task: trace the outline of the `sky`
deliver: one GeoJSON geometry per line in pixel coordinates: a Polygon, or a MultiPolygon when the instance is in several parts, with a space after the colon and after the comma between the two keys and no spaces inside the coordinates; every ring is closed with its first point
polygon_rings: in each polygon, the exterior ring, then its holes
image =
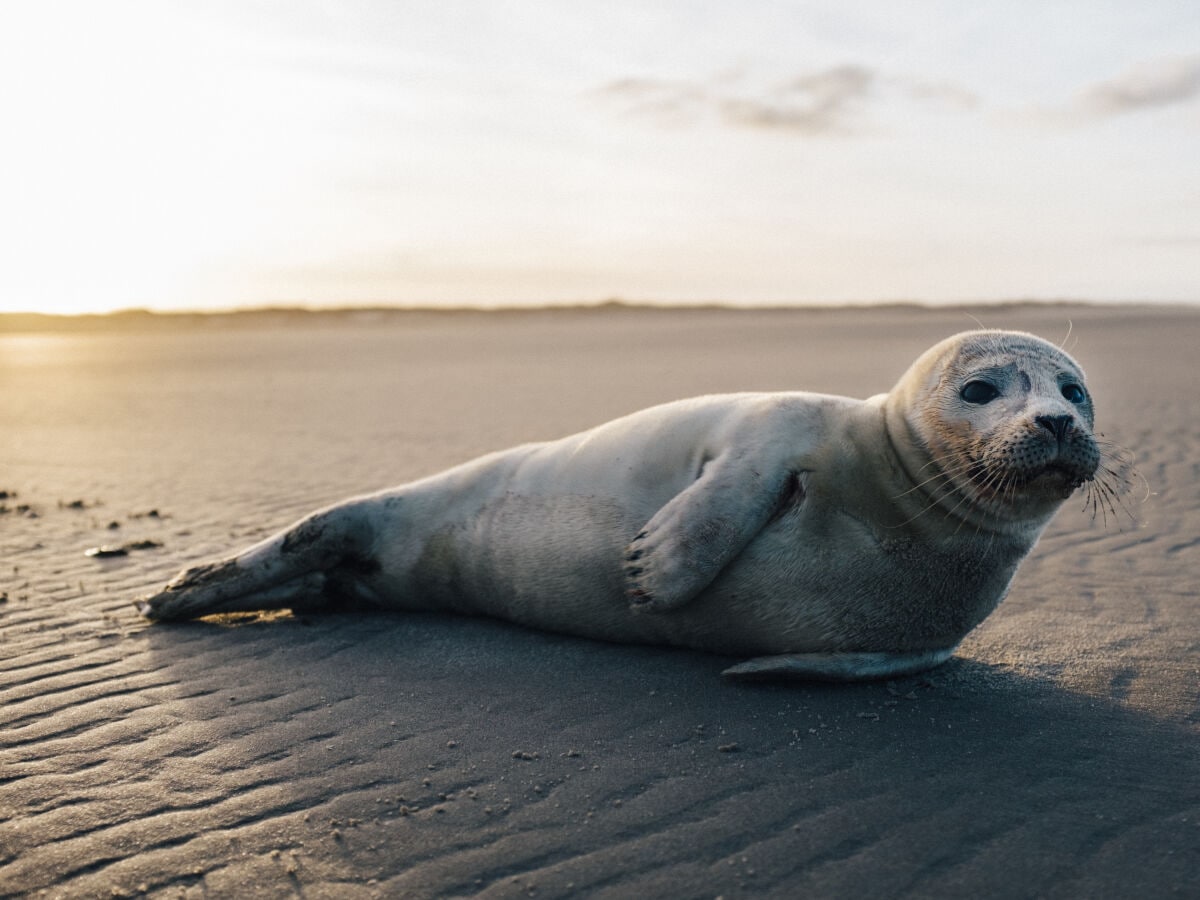
{"type": "Polygon", "coordinates": [[[1013,299],[1200,301],[1200,7],[1192,0],[996,2],[791,2],[432,0],[48,2],[0,6],[0,311],[99,312],[123,308],[208,309],[271,305],[513,305],[604,301],[741,303],[962,302],[1013,299]]]}

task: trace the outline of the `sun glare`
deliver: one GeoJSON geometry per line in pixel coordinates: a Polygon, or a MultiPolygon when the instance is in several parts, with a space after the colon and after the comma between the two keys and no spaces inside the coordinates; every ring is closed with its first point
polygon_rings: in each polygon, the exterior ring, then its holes
{"type": "Polygon", "coordinates": [[[0,310],[71,313],[133,307],[204,305],[213,292],[226,290],[249,246],[271,247],[267,235],[290,215],[286,188],[297,176],[279,119],[295,112],[301,99],[287,96],[278,76],[246,64],[228,38],[171,4],[72,4],[73,21],[66,28],[45,5],[27,4],[16,15],[23,39],[0,68],[11,89],[14,121],[22,124],[22,141],[5,149],[11,155],[4,186],[9,210],[0,237],[10,252],[0,310]]]}
{"type": "MultiPolygon", "coordinates": [[[[132,308],[191,309],[291,303],[491,304],[585,302],[616,296],[642,301],[825,302],[1042,297],[1196,299],[1195,142],[1200,67],[1193,27],[1144,34],[1119,54],[1089,50],[1090,36],[1062,48],[1049,28],[997,32],[995,42],[942,41],[931,58],[921,34],[975,30],[976,12],[880,16],[880,31],[852,29],[835,41],[800,7],[774,3],[751,15],[731,5],[703,4],[679,20],[651,2],[649,18],[581,4],[246,3],[235,0],[6,3],[0,28],[0,311],[74,313],[132,308]]],[[[1121,21],[1158,20],[1150,5],[1130,4],[1121,21]]],[[[982,18],[1003,24],[1011,14],[998,7],[982,18]]]]}

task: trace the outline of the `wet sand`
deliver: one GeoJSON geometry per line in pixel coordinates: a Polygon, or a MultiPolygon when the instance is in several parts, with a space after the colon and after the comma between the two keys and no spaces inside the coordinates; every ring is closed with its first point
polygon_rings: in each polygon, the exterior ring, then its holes
{"type": "Polygon", "coordinates": [[[1134,451],[1141,480],[1126,499],[1133,516],[1096,516],[1070,500],[1019,573],[1009,597],[945,666],[925,676],[857,686],[725,684],[717,675],[729,659],[670,649],[616,646],[529,631],[502,623],[440,616],[266,616],[149,627],[129,603],[183,567],[242,546],[335,499],[416,478],[495,448],[560,436],[657,402],[708,392],[795,388],[864,396],[886,390],[922,349],[974,323],[964,310],[670,311],[620,308],[512,313],[287,315],[163,321],[135,317],[78,330],[15,331],[0,320],[0,791],[0,896],[329,897],[1200,896],[1200,392],[1196,391],[1200,311],[1159,307],[1021,307],[972,309],[987,326],[1025,328],[1066,343],[1089,373],[1102,433],[1134,451]],[[86,556],[95,547],[129,548],[118,556],[86,556]]]}

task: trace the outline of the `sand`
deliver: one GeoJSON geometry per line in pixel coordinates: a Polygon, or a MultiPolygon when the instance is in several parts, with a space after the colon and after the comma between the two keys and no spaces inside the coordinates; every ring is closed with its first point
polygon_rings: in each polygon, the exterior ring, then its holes
{"type": "Polygon", "coordinates": [[[864,396],[887,389],[921,349],[973,323],[965,311],[904,308],[823,311],[601,310],[515,313],[285,315],[167,322],[139,317],[53,333],[1,332],[0,339],[0,680],[0,896],[327,897],[1200,896],[1200,397],[1196,375],[1200,312],[1181,308],[1015,306],[974,311],[987,325],[1030,329],[1068,344],[1089,372],[1103,433],[1133,450],[1143,479],[1125,500],[1134,516],[1095,516],[1069,501],[1018,575],[1008,600],[963,643],[956,659],[926,676],[858,686],[724,684],[717,674],[730,660],[686,651],[616,646],[529,631],[498,622],[434,616],[270,616],[149,627],[129,603],[183,566],[242,546],[324,503],[420,476],[494,448],[561,435],[652,403],[705,392],[797,388],[864,396]],[[103,559],[85,551],[142,541],[161,544],[103,559]]]}

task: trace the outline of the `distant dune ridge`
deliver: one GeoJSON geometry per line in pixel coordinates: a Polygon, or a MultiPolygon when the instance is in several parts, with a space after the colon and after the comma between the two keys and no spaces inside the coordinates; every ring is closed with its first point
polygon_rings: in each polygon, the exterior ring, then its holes
{"type": "Polygon", "coordinates": [[[1194,390],[1200,314],[1196,307],[1051,305],[794,309],[644,308],[615,303],[589,308],[486,312],[259,310],[228,315],[0,316],[0,896],[268,895],[387,896],[1189,896],[1200,892],[1200,598],[1199,394],[1194,390]],[[946,666],[926,676],[860,686],[732,686],[716,676],[730,660],[664,648],[614,646],[455,617],[248,615],[168,627],[146,625],[129,602],[189,564],[229,552],[327,502],[422,476],[495,448],[560,436],[657,402],[709,392],[803,388],[862,397],[888,389],[916,356],[941,337],[979,325],[1030,330],[1065,346],[1083,364],[1096,399],[1098,431],[1133,452],[1139,477],[1113,514],[1096,514],[1072,497],[1020,571],[1009,596],[946,666]],[[123,555],[86,554],[101,547],[128,548],[123,555]]]}
{"type": "MultiPolygon", "coordinates": [[[[874,302],[821,305],[795,304],[765,304],[747,305],[717,301],[705,302],[649,303],[610,299],[587,304],[469,305],[392,306],[388,305],[311,306],[286,304],[234,309],[172,311],[144,309],[124,309],[111,312],[68,315],[33,312],[0,312],[0,333],[82,331],[113,329],[184,328],[205,324],[212,326],[273,326],[285,324],[346,323],[369,321],[398,321],[415,317],[489,314],[503,316],[554,313],[564,314],[599,313],[627,310],[658,314],[724,310],[743,313],[786,310],[813,313],[860,309],[889,310],[906,309],[957,312],[1017,310],[1029,307],[1067,311],[1072,309],[1113,308],[1112,304],[1098,304],[1071,300],[1017,300],[962,304],[928,304],[917,301],[874,302]]],[[[1137,304],[1134,309],[1178,308],[1178,304],[1137,304]]]]}

